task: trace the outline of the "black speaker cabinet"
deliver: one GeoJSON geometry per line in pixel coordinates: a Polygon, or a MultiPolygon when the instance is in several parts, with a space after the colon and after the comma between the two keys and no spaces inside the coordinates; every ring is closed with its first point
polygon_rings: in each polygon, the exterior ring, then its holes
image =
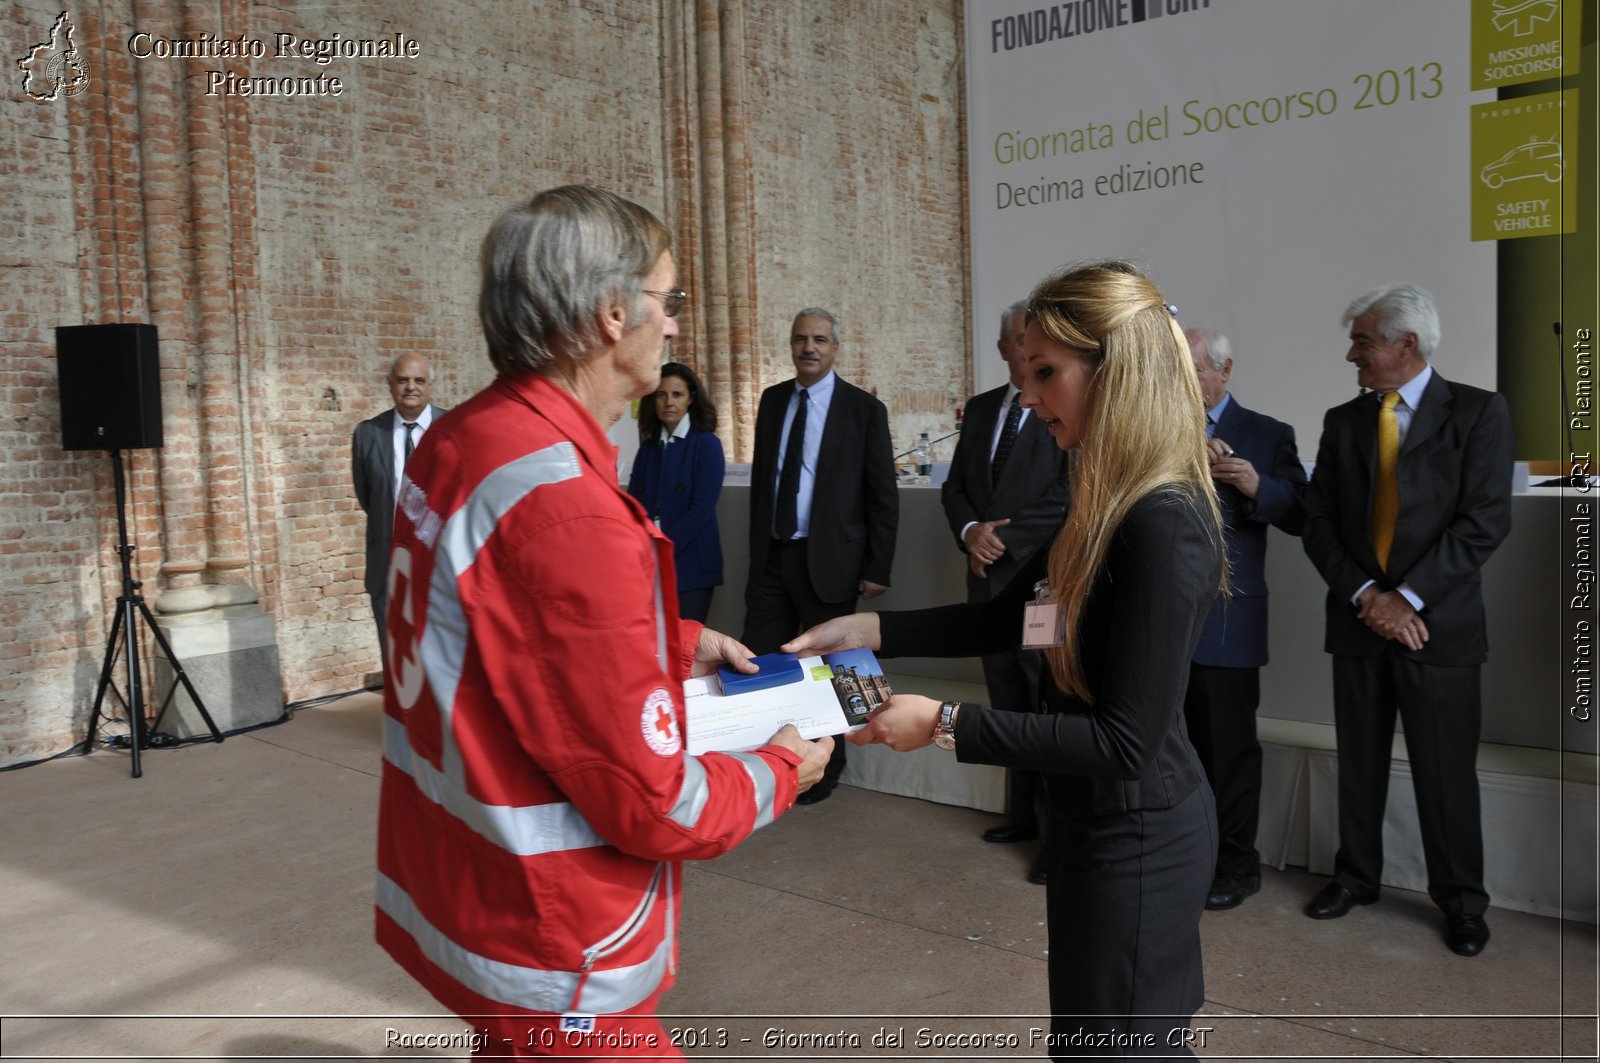
{"type": "Polygon", "coordinates": [[[56,327],[58,376],[63,450],[110,450],[160,448],[163,444],[157,329],[154,325],[120,323],[56,327]]]}

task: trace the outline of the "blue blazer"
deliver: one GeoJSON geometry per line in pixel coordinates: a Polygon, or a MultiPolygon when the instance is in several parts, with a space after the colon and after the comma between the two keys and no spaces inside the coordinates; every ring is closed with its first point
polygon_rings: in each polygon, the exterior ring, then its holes
{"type": "Polygon", "coordinates": [[[714,434],[691,429],[683,439],[664,446],[658,440],[641,445],[631,469],[627,492],[642,503],[674,545],[676,584],[678,591],[720,586],[723,582],[723,556],[715,510],[724,480],[725,459],[721,440],[714,434]]]}
{"type": "Polygon", "coordinates": [[[1216,484],[1224,520],[1230,569],[1228,597],[1219,597],[1207,615],[1193,660],[1200,665],[1247,668],[1264,666],[1268,660],[1268,591],[1264,575],[1268,525],[1275,525],[1288,534],[1299,536],[1304,525],[1307,478],[1297,452],[1293,429],[1282,421],[1248,410],[1232,396],[1213,433],[1254,466],[1260,479],[1256,500],[1251,500],[1230,484],[1216,484]]]}

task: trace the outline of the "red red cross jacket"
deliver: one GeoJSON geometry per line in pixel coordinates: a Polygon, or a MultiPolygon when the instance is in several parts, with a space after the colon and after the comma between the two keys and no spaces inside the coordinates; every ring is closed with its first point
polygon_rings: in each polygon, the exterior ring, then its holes
{"type": "Polygon", "coordinates": [[[461,1015],[626,1011],[672,983],[681,860],[714,858],[794,804],[799,757],[781,748],[693,757],[685,753],[682,686],[701,627],[676,618],[670,544],[615,482],[615,449],[589,414],[569,395],[534,373],[500,380],[435,424],[409,463],[397,505],[388,578],[389,673],[385,688],[384,759],[379,827],[376,932],[378,942],[445,1005],[461,1015]]]}

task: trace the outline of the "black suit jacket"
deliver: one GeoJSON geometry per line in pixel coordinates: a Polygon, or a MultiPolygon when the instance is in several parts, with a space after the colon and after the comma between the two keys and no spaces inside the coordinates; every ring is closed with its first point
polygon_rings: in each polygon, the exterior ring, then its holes
{"type": "Polygon", "coordinates": [[[1063,523],[1069,492],[1069,453],[1058,448],[1043,424],[1031,413],[1023,419],[998,483],[992,483],[990,450],[996,427],[1005,414],[1003,407],[1008,385],[1002,386],[971,398],[940,499],[959,549],[967,550],[961,539],[962,529],[971,522],[1010,519],[1011,523],[994,531],[1006,546],[1006,552],[987,568],[985,578],[967,571],[968,600],[982,600],[999,591],[1041,546],[1051,541],[1063,523]]]}
{"type": "MultiPolygon", "coordinates": [[[[860,580],[889,586],[897,530],[898,496],[886,408],[878,399],[836,376],[818,457],[809,522],[809,573],[815,594],[825,602],[855,600],[860,580]]],[[[765,389],[759,402],[751,485],[750,558],[752,578],[763,570],[770,547],[774,493],[779,473],[777,459],[786,407],[796,385],[792,379],[765,389]]]]}
{"type": "MultiPolygon", "coordinates": [[[[1075,633],[1093,704],[1059,691],[1046,668],[1041,680],[1042,714],[963,704],[956,729],[958,760],[1046,772],[1049,810],[1056,816],[1078,818],[1175,806],[1200,786],[1204,771],[1187,736],[1183,710],[1191,656],[1221,580],[1223,551],[1196,499],[1188,492],[1162,491],[1137,502],[1115,533],[1075,633]]],[[[1002,592],[990,601],[908,612],[881,612],[881,656],[963,656],[992,653],[1019,646],[1024,607],[1032,598],[1032,584],[1047,572],[1047,552],[1039,551],[1002,592]]]]}
{"type": "Polygon", "coordinates": [[[1210,612],[1194,659],[1197,664],[1220,667],[1260,667],[1268,662],[1268,590],[1264,576],[1268,525],[1274,525],[1290,535],[1300,535],[1304,521],[1304,495],[1308,482],[1297,452],[1293,429],[1285,423],[1245,408],[1232,396],[1215,429],[1215,437],[1226,442],[1239,457],[1252,462],[1260,480],[1254,501],[1230,484],[1216,484],[1225,524],[1229,559],[1229,596],[1219,600],[1210,612]]]}
{"type": "Polygon", "coordinates": [[[1435,369],[1402,445],[1397,468],[1400,507],[1387,571],[1381,570],[1369,541],[1369,512],[1376,461],[1379,400],[1375,394],[1365,394],[1327,411],[1307,500],[1307,518],[1303,537],[1306,553],[1328,584],[1325,650],[1332,654],[1379,655],[1391,649],[1410,654],[1400,643],[1381,638],[1359,619],[1350,598],[1370,579],[1386,591],[1407,583],[1421,598],[1430,640],[1412,656],[1428,664],[1475,665],[1487,658],[1487,641],[1480,569],[1509,531],[1513,435],[1508,406],[1500,394],[1444,380],[1435,369]]]}
{"type": "MultiPolygon", "coordinates": [[[[393,516],[395,507],[393,437],[396,414],[392,409],[357,424],[352,436],[352,475],[357,500],[366,514],[365,559],[364,585],[369,595],[377,599],[384,594],[393,516]]],[[[430,405],[431,417],[437,419],[447,412],[442,408],[430,405]]]]}

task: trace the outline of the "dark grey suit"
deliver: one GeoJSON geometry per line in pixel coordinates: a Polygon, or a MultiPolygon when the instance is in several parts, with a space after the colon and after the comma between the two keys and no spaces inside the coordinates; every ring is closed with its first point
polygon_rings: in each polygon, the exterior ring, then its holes
{"type": "Polygon", "coordinates": [[[1387,571],[1380,567],[1369,541],[1368,524],[1377,449],[1378,397],[1365,394],[1328,411],[1308,494],[1303,546],[1328,585],[1325,650],[1333,655],[1339,772],[1340,844],[1333,881],[1361,897],[1375,896],[1381,880],[1383,815],[1397,708],[1405,729],[1432,898],[1446,914],[1481,914],[1487,906],[1475,761],[1481,720],[1479,669],[1488,652],[1480,569],[1509,531],[1513,434],[1507,403],[1499,394],[1445,380],[1434,372],[1402,443],[1397,466],[1400,506],[1387,571]],[[1381,591],[1407,584],[1421,597],[1429,639],[1418,652],[1375,634],[1360,618],[1351,598],[1371,579],[1381,591]]]}
{"type": "MultiPolygon", "coordinates": [[[[380,651],[385,657],[385,604],[388,557],[394,511],[396,503],[393,434],[397,415],[393,408],[357,424],[352,437],[352,477],[357,500],[366,515],[364,585],[370,599],[378,633],[380,651]]],[[[430,405],[431,418],[437,419],[447,412],[442,408],[430,405]]]]}
{"type": "MultiPolygon", "coordinates": [[[[796,389],[793,379],[764,390],[758,409],[750,495],[750,563],[742,641],[756,654],[769,653],[810,626],[854,611],[862,579],[888,587],[898,525],[898,496],[886,409],[879,399],[835,376],[814,477],[807,538],[780,543],[772,537],[775,487],[781,479],[778,456],[787,406],[796,389]]],[[[816,787],[813,799],[829,794],[846,766],[846,742],[839,736],[823,779],[816,787]]]]}
{"type": "Polygon", "coordinates": [[[772,549],[773,495],[779,479],[778,457],[786,408],[795,388],[792,380],[765,389],[759,402],[751,477],[750,572],[746,596],[745,643],[757,653],[767,653],[814,623],[853,611],[860,580],[889,586],[898,522],[898,497],[886,409],[877,398],[836,376],[817,461],[802,579],[789,581],[787,598],[795,607],[785,611],[771,594],[762,595],[762,574],[768,571],[772,549]],[[800,606],[807,598],[839,608],[822,616],[800,606]]]}
{"type": "MultiPolygon", "coordinates": [[[[1042,423],[1033,415],[1024,416],[998,483],[991,476],[991,452],[997,425],[1004,419],[1007,384],[973,397],[967,404],[964,423],[940,497],[958,547],[965,552],[962,531],[969,523],[1010,518],[1011,523],[994,530],[1007,549],[980,577],[967,568],[968,602],[984,602],[1003,589],[1034,553],[1051,542],[1063,523],[1069,492],[1069,454],[1057,447],[1042,423]]],[[[991,704],[1016,711],[1036,711],[1039,704],[1040,655],[1034,651],[1011,648],[981,658],[991,704]]],[[[1034,805],[1038,782],[1034,772],[1014,769],[1009,772],[1008,815],[1012,826],[1024,833],[1038,832],[1034,805]]]]}

